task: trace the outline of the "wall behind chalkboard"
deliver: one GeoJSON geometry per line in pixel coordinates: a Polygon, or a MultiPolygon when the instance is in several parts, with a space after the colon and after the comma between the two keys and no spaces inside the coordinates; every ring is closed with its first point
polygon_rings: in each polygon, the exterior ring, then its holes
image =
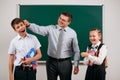
{"type": "MultiPolygon", "coordinates": [[[[42,25],[44,26],[52,24],[57,24],[58,16],[59,18],[60,13],[65,12],[69,12],[73,15],[73,19],[71,24],[69,26],[75,30],[77,34],[79,45],[80,51],[83,52],[81,51],[86,51],[86,46],[90,44],[89,39],[89,30],[92,28],[99,28],[102,32],[102,7],[104,6],[100,5],[19,5],[19,17],[22,19],[27,19],[29,22],[39,24],[37,25],[42,25]]],[[[40,42],[42,46],[41,48],[42,54],[42,59],[39,60],[41,61],[46,61],[47,57],[48,40],[48,38],[43,36],[41,36],[32,32],[29,30],[27,30],[29,34],[30,33],[36,35],[40,42]]],[[[81,60],[83,60],[82,56],[80,59],[81,60]]]]}

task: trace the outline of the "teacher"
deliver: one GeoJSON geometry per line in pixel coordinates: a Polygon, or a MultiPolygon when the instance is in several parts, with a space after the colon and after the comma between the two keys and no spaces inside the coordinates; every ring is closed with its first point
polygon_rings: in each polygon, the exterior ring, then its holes
{"type": "Polygon", "coordinates": [[[58,75],[60,78],[60,80],[71,80],[72,72],[72,67],[71,56],[74,55],[74,71],[73,69],[74,74],[77,74],[79,71],[78,65],[80,57],[80,52],[78,44],[77,35],[75,31],[68,26],[71,23],[72,19],[72,15],[70,13],[66,12],[62,12],[59,17],[58,20],[58,24],[56,25],[40,26],[33,23],[30,23],[26,20],[24,20],[25,25],[28,26],[28,30],[29,29],[35,33],[36,33],[43,36],[47,36],[48,38],[48,58],[46,62],[47,75],[47,79],[50,80],[57,80],[58,75]]]}

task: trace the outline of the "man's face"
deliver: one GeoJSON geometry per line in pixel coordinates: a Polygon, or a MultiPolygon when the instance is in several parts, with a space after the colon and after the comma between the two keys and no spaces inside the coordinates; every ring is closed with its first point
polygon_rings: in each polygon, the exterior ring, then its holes
{"type": "Polygon", "coordinates": [[[63,28],[64,28],[70,24],[72,22],[68,19],[70,18],[66,16],[61,14],[59,18],[58,19],[58,25],[63,28]]]}

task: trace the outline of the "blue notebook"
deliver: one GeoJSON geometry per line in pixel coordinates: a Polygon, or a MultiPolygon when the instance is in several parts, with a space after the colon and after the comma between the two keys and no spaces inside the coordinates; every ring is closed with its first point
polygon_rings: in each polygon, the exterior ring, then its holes
{"type": "MultiPolygon", "coordinates": [[[[30,58],[35,56],[36,54],[36,52],[34,48],[31,48],[29,52],[27,54],[25,58],[30,58]]],[[[36,61],[32,61],[34,62],[31,62],[32,65],[36,65],[36,61]]]]}

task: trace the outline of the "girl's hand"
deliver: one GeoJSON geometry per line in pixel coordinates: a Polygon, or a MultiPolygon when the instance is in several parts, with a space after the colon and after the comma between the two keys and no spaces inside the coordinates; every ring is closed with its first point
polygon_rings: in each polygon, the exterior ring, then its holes
{"type": "Polygon", "coordinates": [[[88,53],[86,52],[82,52],[81,55],[83,57],[87,57],[88,55],[88,53]]]}

